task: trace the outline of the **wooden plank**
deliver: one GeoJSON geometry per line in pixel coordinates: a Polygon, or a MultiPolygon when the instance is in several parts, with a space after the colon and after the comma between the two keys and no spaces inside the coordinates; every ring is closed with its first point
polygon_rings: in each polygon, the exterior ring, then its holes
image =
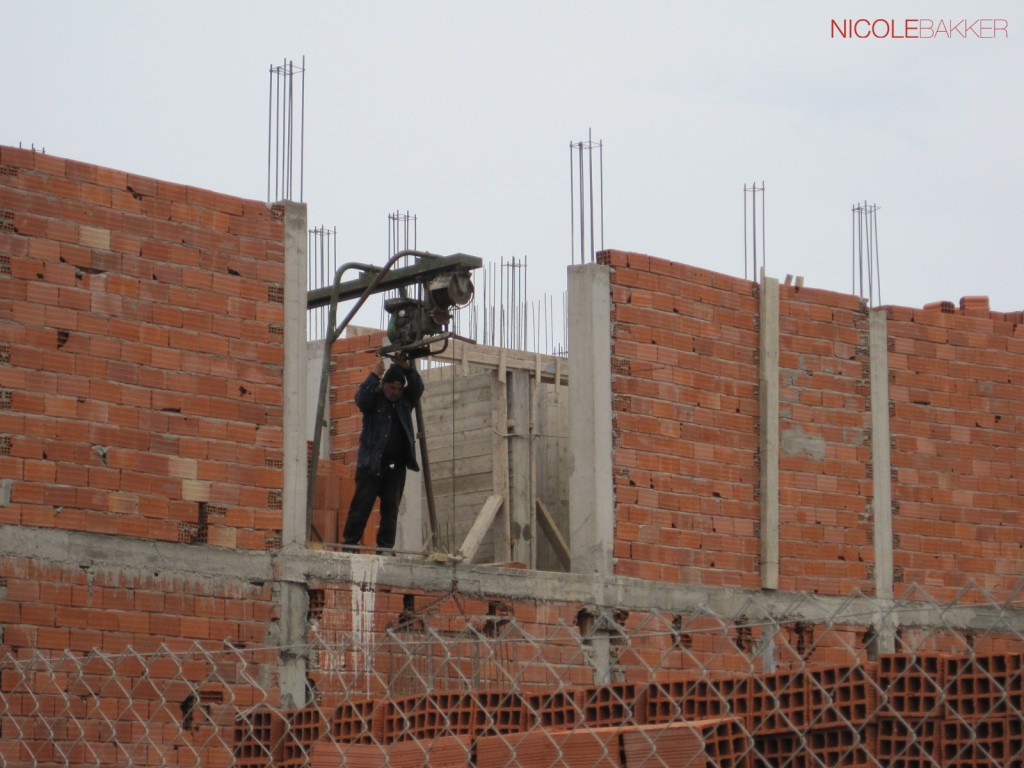
{"type": "Polygon", "coordinates": [[[555,521],[542,501],[538,499],[536,504],[538,524],[547,536],[560,562],[566,572],[571,572],[571,558],[569,546],[559,530],[555,521]]]}
{"type": "Polygon", "coordinates": [[[496,495],[491,495],[484,504],[458,552],[465,562],[472,562],[483,539],[503,504],[503,499],[496,495]]]}
{"type": "Polygon", "coordinates": [[[429,417],[425,415],[424,423],[430,436],[446,434],[450,436],[454,430],[455,434],[476,431],[491,432],[490,403],[484,403],[480,407],[444,413],[434,412],[429,417]]]}
{"type": "Polygon", "coordinates": [[[568,367],[559,356],[540,355],[540,361],[538,366],[537,353],[506,349],[488,346],[467,344],[458,340],[453,340],[448,349],[441,353],[431,356],[436,360],[458,363],[462,366],[474,366],[492,368],[535,370],[539,367],[543,381],[556,381],[556,372],[562,384],[568,384],[568,367]]]}
{"type": "MultiPolygon", "coordinates": [[[[492,410],[493,440],[492,462],[493,492],[503,500],[509,497],[509,463],[507,441],[508,412],[507,407],[507,388],[496,370],[491,374],[492,394],[492,410]]],[[[494,559],[501,561],[511,561],[510,523],[508,505],[503,503],[501,507],[502,513],[500,523],[495,530],[494,559]]]]}
{"type": "MultiPolygon", "coordinates": [[[[443,462],[451,462],[454,456],[456,462],[466,460],[471,461],[480,457],[490,457],[492,451],[491,436],[487,434],[486,439],[481,439],[481,434],[473,434],[472,438],[462,442],[460,436],[456,436],[455,442],[449,441],[438,444],[430,443],[431,458],[434,463],[443,462]]],[[[485,471],[490,468],[489,464],[486,469],[481,471],[485,471]]]]}
{"type": "Polygon", "coordinates": [[[435,495],[450,494],[453,482],[457,493],[467,493],[481,491],[493,492],[493,481],[490,475],[478,473],[477,474],[457,475],[453,480],[450,475],[434,477],[434,485],[435,495]]]}
{"type": "Polygon", "coordinates": [[[533,561],[533,542],[531,474],[530,460],[531,454],[530,417],[530,373],[524,370],[511,370],[507,378],[508,406],[508,432],[507,446],[509,459],[509,484],[508,501],[510,524],[511,560],[530,565],[533,561]]]}

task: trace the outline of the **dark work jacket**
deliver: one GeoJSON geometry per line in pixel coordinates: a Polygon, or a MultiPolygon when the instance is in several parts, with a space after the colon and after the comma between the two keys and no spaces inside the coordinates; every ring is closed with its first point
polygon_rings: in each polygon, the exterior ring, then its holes
{"type": "MultiPolygon", "coordinates": [[[[356,391],[355,401],[363,415],[357,462],[357,468],[379,474],[382,456],[387,445],[391,403],[383,393],[381,380],[372,372],[356,391]]],[[[415,451],[412,412],[424,390],[423,380],[414,369],[406,369],[406,385],[402,395],[394,404],[396,412],[407,441],[406,466],[408,470],[419,471],[415,451]]]]}

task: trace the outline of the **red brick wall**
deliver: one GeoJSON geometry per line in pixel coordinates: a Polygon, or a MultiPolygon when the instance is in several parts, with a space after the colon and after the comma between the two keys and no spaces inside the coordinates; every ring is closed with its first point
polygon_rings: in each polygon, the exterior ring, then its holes
{"type": "MultiPolygon", "coordinates": [[[[758,587],[759,517],[758,285],[745,281],[642,255],[611,251],[601,256],[612,268],[613,380],[617,574],[685,583],[758,587]]],[[[937,599],[950,599],[972,579],[996,599],[1005,599],[1024,573],[1023,475],[1024,471],[1024,327],[1020,313],[998,314],[965,299],[963,310],[889,308],[890,421],[893,469],[895,575],[898,596],[916,582],[937,599]]],[[[855,296],[780,285],[780,589],[841,595],[874,592],[873,493],[867,309],[855,296]]]]}
{"type": "Polygon", "coordinates": [[[134,572],[128,569],[85,568],[76,563],[64,565],[25,558],[0,559],[0,622],[3,626],[1,651],[15,654],[105,651],[116,654],[129,646],[139,653],[151,652],[162,646],[175,651],[190,650],[195,643],[220,645],[226,638],[236,644],[264,645],[269,624],[278,618],[271,585],[240,581],[134,572]]]}
{"type": "Polygon", "coordinates": [[[378,358],[377,352],[386,342],[386,335],[382,331],[364,335],[342,338],[335,342],[332,349],[332,367],[330,383],[330,454],[334,464],[349,467],[353,477],[357,460],[358,444],[362,421],[360,412],[354,402],[355,391],[366,378],[378,358]]]}
{"type": "Polygon", "coordinates": [[[874,490],[871,482],[870,407],[868,340],[868,311],[856,296],[785,286],[779,286],[779,425],[780,547],[779,589],[845,595],[858,590],[868,595],[874,592],[873,520],[866,509],[874,490]]]}
{"type": "Polygon", "coordinates": [[[757,588],[760,545],[755,533],[760,509],[754,495],[758,484],[757,318],[759,301],[751,283],[687,266],[632,253],[606,252],[604,258],[612,267],[612,380],[616,513],[616,573],[670,582],[757,588]]]}
{"type": "Polygon", "coordinates": [[[172,541],[200,541],[241,549],[262,549],[279,541],[281,531],[283,311],[283,216],[263,204],[24,150],[0,147],[0,476],[13,480],[10,505],[0,508],[0,522],[172,541]]]}
{"type": "Polygon", "coordinates": [[[1024,325],[1019,313],[991,313],[949,313],[932,309],[889,308],[890,422],[893,435],[893,458],[897,584],[898,595],[918,583],[940,597],[952,597],[968,579],[1000,599],[1013,591],[1024,574],[1024,370],[1024,325]]]}

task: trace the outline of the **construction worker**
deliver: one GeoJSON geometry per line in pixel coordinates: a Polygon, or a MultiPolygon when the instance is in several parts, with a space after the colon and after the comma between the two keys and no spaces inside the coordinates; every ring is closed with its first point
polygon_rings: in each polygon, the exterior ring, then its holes
{"type": "Polygon", "coordinates": [[[345,547],[354,547],[359,544],[375,501],[380,498],[380,522],[376,539],[377,548],[392,549],[396,540],[398,508],[404,491],[406,470],[419,471],[415,450],[412,414],[424,390],[423,379],[405,356],[396,356],[396,362],[385,371],[384,358],[379,358],[366,379],[356,390],[355,401],[363,415],[356,470],[356,485],[343,533],[345,547]]]}

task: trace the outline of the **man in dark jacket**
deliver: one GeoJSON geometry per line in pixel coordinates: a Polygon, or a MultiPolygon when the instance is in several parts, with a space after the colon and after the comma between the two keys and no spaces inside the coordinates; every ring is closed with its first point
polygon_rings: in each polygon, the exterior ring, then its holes
{"type": "Polygon", "coordinates": [[[357,462],[356,485],[343,533],[344,544],[349,547],[357,546],[361,539],[375,500],[380,499],[380,522],[376,541],[378,548],[392,549],[396,539],[398,510],[405,484],[406,470],[419,471],[415,453],[412,413],[424,390],[423,380],[407,358],[401,357],[385,371],[384,358],[379,359],[368,377],[357,389],[355,401],[363,415],[357,462]]]}

